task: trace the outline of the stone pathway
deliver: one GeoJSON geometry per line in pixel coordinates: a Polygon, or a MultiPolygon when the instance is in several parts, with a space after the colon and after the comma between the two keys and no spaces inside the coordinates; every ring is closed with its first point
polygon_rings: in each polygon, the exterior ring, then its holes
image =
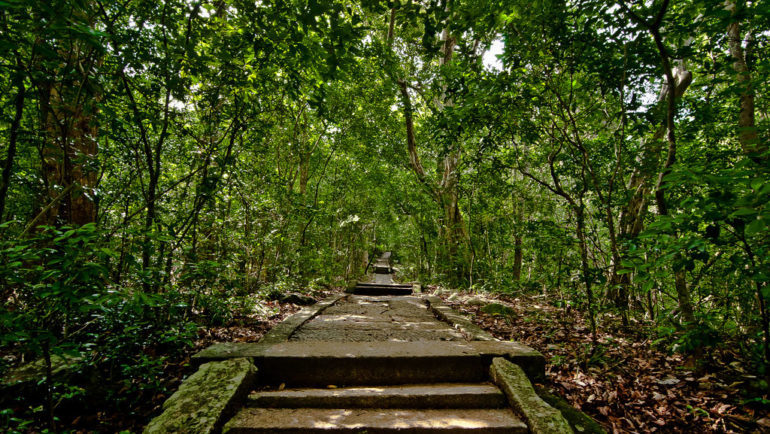
{"type": "Polygon", "coordinates": [[[334,305],[326,309],[320,314],[300,327],[290,338],[291,341],[361,342],[389,341],[394,342],[437,341],[465,341],[463,334],[446,323],[438,320],[429,310],[424,300],[418,296],[365,296],[351,295],[343,302],[334,305]]]}
{"type": "Polygon", "coordinates": [[[375,262],[373,279],[369,282],[358,282],[352,290],[353,294],[372,295],[408,295],[413,293],[413,284],[402,284],[396,283],[393,279],[394,270],[390,262],[390,252],[386,252],[379,258],[375,262]]]}
{"type": "MultiPolygon", "coordinates": [[[[311,432],[512,433],[538,432],[557,433],[573,432],[560,414],[535,395],[528,377],[543,375],[543,355],[521,344],[496,340],[447,307],[438,298],[424,295],[349,295],[335,296],[299,312],[274,328],[257,344],[227,343],[214,345],[194,356],[194,362],[203,364],[164,405],[165,412],[147,427],[146,432],[217,432],[236,433],[311,432]]],[[[402,291],[397,283],[381,278],[378,291],[402,291]]],[[[376,266],[377,274],[390,277],[391,266],[380,261],[376,266]]]]}

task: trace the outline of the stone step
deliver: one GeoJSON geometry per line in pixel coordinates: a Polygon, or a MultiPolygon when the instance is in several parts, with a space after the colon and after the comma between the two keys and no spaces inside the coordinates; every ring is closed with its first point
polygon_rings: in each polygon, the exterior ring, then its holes
{"type": "Polygon", "coordinates": [[[356,286],[363,287],[387,287],[408,288],[412,289],[413,285],[411,284],[405,284],[391,283],[387,284],[372,282],[357,282],[356,286]]]}
{"type": "Polygon", "coordinates": [[[545,361],[542,354],[518,342],[478,341],[361,342],[291,341],[273,344],[255,343],[222,343],[212,345],[192,357],[192,362],[197,365],[210,361],[244,357],[252,359],[259,370],[258,381],[267,384],[285,383],[290,386],[364,385],[409,384],[448,382],[484,382],[488,376],[487,370],[494,357],[502,357],[521,366],[530,378],[541,378],[544,374],[545,361]]]}
{"type": "Polygon", "coordinates": [[[412,294],[413,290],[411,285],[407,286],[385,285],[367,285],[365,286],[358,285],[353,289],[353,293],[359,295],[408,295],[412,294]]]}
{"type": "Polygon", "coordinates": [[[402,409],[334,409],[300,408],[296,409],[244,408],[224,426],[223,433],[235,434],[244,433],[288,433],[365,432],[370,434],[377,433],[403,432],[416,433],[465,433],[469,432],[490,433],[527,433],[527,426],[508,409],[428,409],[424,410],[402,409]]]}
{"type": "MultiPolygon", "coordinates": [[[[377,342],[291,341],[272,345],[244,344],[239,349],[227,346],[227,356],[252,357],[259,370],[259,380],[266,384],[285,384],[289,386],[328,386],[381,385],[486,381],[492,357],[502,356],[519,364],[533,377],[541,376],[544,369],[544,360],[542,355],[528,347],[514,342],[487,342],[483,341],[461,342],[453,341],[377,342]]],[[[216,346],[198,354],[195,358],[202,361],[217,358],[216,346]]]]}
{"type": "Polygon", "coordinates": [[[341,388],[335,389],[288,389],[276,391],[263,391],[253,392],[248,398],[246,406],[268,408],[408,408],[412,409],[427,408],[439,409],[444,408],[504,408],[507,403],[505,396],[500,389],[491,384],[438,383],[438,384],[341,388]]]}
{"type": "Polygon", "coordinates": [[[445,342],[428,341],[418,342],[361,342],[293,341],[275,345],[265,352],[264,357],[254,359],[260,373],[259,378],[273,384],[285,383],[290,386],[335,386],[411,384],[445,382],[480,382],[488,379],[487,368],[479,354],[461,347],[441,345],[445,342]],[[405,346],[400,344],[419,344],[405,346]]]}

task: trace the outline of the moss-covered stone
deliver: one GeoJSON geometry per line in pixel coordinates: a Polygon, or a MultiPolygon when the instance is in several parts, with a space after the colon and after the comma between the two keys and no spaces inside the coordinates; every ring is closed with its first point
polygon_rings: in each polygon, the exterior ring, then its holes
{"type": "MultiPolygon", "coordinates": [[[[0,379],[0,406],[8,406],[20,396],[31,401],[45,397],[46,387],[42,382],[46,376],[46,362],[41,358],[10,370],[0,379]]],[[[52,377],[55,382],[64,383],[88,383],[92,378],[89,367],[84,366],[82,357],[67,355],[52,354],[51,359],[52,377]]]]}
{"type": "Polygon", "coordinates": [[[447,305],[437,296],[427,296],[426,298],[431,310],[436,317],[442,321],[446,322],[462,332],[469,340],[476,341],[497,341],[493,336],[474,324],[469,320],[458,313],[447,305]]]}
{"type": "Polygon", "coordinates": [[[553,407],[559,410],[575,432],[583,434],[606,434],[606,430],[596,421],[586,414],[578,410],[571,405],[566,400],[559,396],[551,393],[540,387],[536,387],[535,390],[539,397],[553,407]]]}
{"type": "Polygon", "coordinates": [[[484,306],[480,309],[482,312],[490,315],[499,316],[509,317],[515,315],[515,310],[509,307],[499,303],[491,303],[484,306]]]}
{"type": "Polygon", "coordinates": [[[164,412],[150,422],[143,432],[147,433],[217,433],[226,420],[233,415],[239,402],[243,400],[253,385],[256,375],[256,368],[248,358],[235,358],[217,362],[210,362],[202,365],[195,373],[182,383],[180,387],[163,405],[164,412]]]}
{"type": "Polygon", "coordinates": [[[527,424],[531,432],[537,434],[543,433],[554,434],[569,434],[573,433],[569,424],[560,411],[550,406],[538,396],[524,371],[519,366],[499,357],[493,359],[490,369],[490,374],[494,382],[501,388],[508,398],[510,404],[527,424]]]}
{"type": "MultiPolygon", "coordinates": [[[[39,359],[11,370],[8,373],[2,380],[2,386],[8,386],[17,385],[21,383],[37,383],[46,376],[46,364],[44,358],[39,359]]],[[[81,357],[65,355],[60,355],[52,354],[51,358],[52,374],[54,378],[64,376],[74,371],[78,368],[78,364],[82,361],[81,357]]]]}

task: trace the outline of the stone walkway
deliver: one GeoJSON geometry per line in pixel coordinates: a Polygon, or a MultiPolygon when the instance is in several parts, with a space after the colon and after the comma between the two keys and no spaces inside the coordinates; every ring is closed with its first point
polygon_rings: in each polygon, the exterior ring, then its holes
{"type": "Polygon", "coordinates": [[[290,341],[362,342],[388,341],[395,342],[436,341],[462,341],[466,340],[463,334],[446,323],[438,320],[429,310],[423,298],[418,296],[367,296],[351,295],[343,301],[326,309],[317,316],[303,325],[290,337],[290,341]]]}
{"type": "MultiPolygon", "coordinates": [[[[229,433],[316,432],[400,432],[567,433],[572,431],[558,411],[550,407],[535,394],[528,377],[543,375],[543,356],[522,344],[498,341],[443,304],[439,298],[425,295],[363,295],[337,295],[303,310],[276,326],[257,344],[227,343],[213,345],[195,356],[192,361],[203,364],[164,405],[165,412],[147,427],[146,432],[225,432],[229,433]]],[[[376,269],[381,280],[375,283],[378,293],[390,291],[401,294],[411,286],[395,284],[391,279],[389,263],[379,260],[376,269]]],[[[359,283],[356,288],[368,293],[372,287],[359,283]]]]}

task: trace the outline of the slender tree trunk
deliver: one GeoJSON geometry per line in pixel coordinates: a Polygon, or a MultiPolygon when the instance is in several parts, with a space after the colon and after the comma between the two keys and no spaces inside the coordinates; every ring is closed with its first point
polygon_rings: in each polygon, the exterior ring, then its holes
{"type": "Polygon", "coordinates": [[[14,101],[15,113],[9,131],[9,141],[6,158],[3,165],[2,176],[0,180],[0,222],[4,221],[3,217],[4,215],[8,190],[16,153],[18,136],[21,123],[26,92],[24,81],[24,76],[18,71],[14,79],[14,85],[17,90],[16,96],[14,101]]]}
{"type": "Polygon", "coordinates": [[[53,372],[50,345],[47,341],[42,344],[43,357],[45,365],[45,394],[46,404],[45,406],[47,413],[48,424],[51,431],[56,432],[55,416],[55,412],[53,398],[53,389],[54,385],[53,380],[53,372]]]}
{"type": "Polygon", "coordinates": [[[596,345],[597,339],[597,331],[595,315],[595,305],[592,284],[592,280],[588,258],[588,249],[585,231],[585,217],[582,203],[577,206],[573,206],[576,218],[576,233],[579,243],[581,262],[581,267],[585,288],[587,298],[589,321],[592,337],[592,342],[596,345]]]}
{"type": "MultiPolygon", "coordinates": [[[[674,67],[660,31],[662,22],[670,2],[669,0],[664,0],[652,23],[646,21],[632,12],[625,3],[619,4],[632,19],[646,28],[653,39],[661,61],[667,87],[665,95],[666,107],[665,129],[666,133],[667,151],[666,159],[659,173],[655,186],[654,195],[659,215],[668,215],[669,211],[665,196],[665,178],[670,172],[676,161],[677,144],[675,130],[676,100],[681,87],[682,93],[691,80],[691,74],[685,70],[682,64],[674,67]],[[677,78],[681,75],[681,79],[677,78]]],[[[682,269],[674,271],[675,285],[679,306],[684,322],[694,324],[694,314],[688,286],[686,280],[686,269],[682,269]]],[[[637,222],[632,226],[641,228],[641,222],[637,222]]],[[[673,236],[679,236],[676,232],[673,236]]],[[[682,258],[678,255],[677,259],[682,258]]]]}
{"type": "MultiPolygon", "coordinates": [[[[669,89],[667,100],[666,121],[667,131],[666,138],[668,145],[667,156],[662,169],[659,173],[655,191],[656,204],[660,215],[668,215],[669,211],[665,196],[665,177],[671,172],[671,168],[675,164],[677,148],[675,129],[676,99],[676,81],[670,64],[670,60],[658,29],[651,31],[660,55],[669,89]]],[[[675,288],[683,320],[688,324],[693,324],[695,320],[689,289],[686,280],[686,270],[682,268],[675,272],[675,288]]]]}
{"type": "Polygon", "coordinates": [[[522,237],[516,233],[514,236],[514,256],[513,273],[513,277],[516,282],[520,281],[522,265],[523,256],[522,245],[522,237]]]}
{"type": "Polygon", "coordinates": [[[691,300],[691,296],[686,279],[686,270],[683,268],[674,272],[675,276],[675,287],[678,299],[679,307],[681,311],[684,322],[688,324],[693,324],[695,321],[693,306],[691,300]]]}

